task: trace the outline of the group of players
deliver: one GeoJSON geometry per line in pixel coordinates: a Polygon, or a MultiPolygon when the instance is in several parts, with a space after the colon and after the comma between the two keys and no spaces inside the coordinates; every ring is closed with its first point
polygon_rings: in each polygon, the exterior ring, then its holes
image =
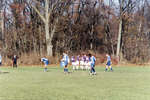
{"type": "MultiPolygon", "coordinates": [[[[89,56],[85,55],[80,56],[79,54],[77,57],[73,56],[71,58],[71,62],[73,69],[74,70],[78,70],[79,68],[83,70],[89,70],[90,68],[90,61],[89,56]]],[[[96,60],[96,59],[95,58],[95,60],[96,60]]]]}
{"type": "MultiPolygon", "coordinates": [[[[61,59],[60,66],[63,67],[64,67],[64,73],[69,73],[68,69],[68,65],[70,62],[71,59],[72,69],[75,70],[81,69],[84,70],[88,70],[90,71],[90,75],[96,75],[95,66],[96,59],[95,56],[91,55],[92,54],[84,55],[86,54],[79,55],[75,57],[76,56],[72,56],[70,59],[69,56],[65,53],[63,53],[63,58],[61,59]]],[[[112,72],[113,71],[111,65],[111,58],[108,53],[107,55],[106,53],[107,60],[106,65],[105,72],[108,71],[109,68],[112,72]]],[[[47,65],[49,64],[49,60],[46,58],[41,58],[41,61],[44,62],[45,65],[44,70],[46,73],[47,69],[47,65]]]]}
{"type": "MultiPolygon", "coordinates": [[[[78,55],[77,57],[73,56],[71,57],[71,61],[73,70],[78,70],[79,68],[83,70],[90,70],[90,74],[95,75],[96,74],[95,67],[96,58],[90,54],[87,55],[89,56],[82,54],[84,55],[80,56],[78,55]]],[[[67,73],[68,73],[68,65],[70,62],[69,56],[65,53],[63,53],[63,59],[61,61],[61,66],[65,67],[64,68],[64,72],[67,73]]]]}

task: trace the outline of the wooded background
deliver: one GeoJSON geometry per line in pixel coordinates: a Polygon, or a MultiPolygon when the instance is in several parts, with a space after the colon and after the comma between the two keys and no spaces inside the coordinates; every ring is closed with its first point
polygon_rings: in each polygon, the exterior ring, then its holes
{"type": "MultiPolygon", "coordinates": [[[[94,52],[97,56],[103,54],[108,53],[112,55],[112,57],[118,58],[125,61],[132,63],[144,63],[149,61],[150,57],[150,7],[150,0],[0,0],[0,26],[1,24],[0,33],[0,50],[3,57],[10,58],[13,54],[17,54],[20,58],[29,59],[34,63],[35,57],[50,56],[48,57],[54,56],[53,58],[61,57],[62,52],[67,51],[70,55],[89,51],[94,52]]],[[[25,63],[25,60],[22,60],[21,63],[25,63]]]]}

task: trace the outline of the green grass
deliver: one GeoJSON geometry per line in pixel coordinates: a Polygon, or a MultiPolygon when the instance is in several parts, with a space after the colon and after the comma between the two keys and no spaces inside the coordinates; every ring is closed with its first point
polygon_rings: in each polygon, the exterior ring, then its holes
{"type": "Polygon", "coordinates": [[[150,67],[116,67],[114,68],[114,72],[104,72],[104,68],[102,67],[96,67],[97,75],[95,76],[90,76],[87,71],[77,71],[70,74],[65,74],[63,73],[63,69],[58,67],[50,67],[48,68],[49,72],[43,72],[43,69],[39,67],[21,67],[17,69],[7,68],[0,68],[1,71],[0,76],[0,100],[150,100],[150,67]]]}

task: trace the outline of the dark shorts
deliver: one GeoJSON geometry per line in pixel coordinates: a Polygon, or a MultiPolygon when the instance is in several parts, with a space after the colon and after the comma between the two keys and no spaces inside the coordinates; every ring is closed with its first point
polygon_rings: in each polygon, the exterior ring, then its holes
{"type": "Polygon", "coordinates": [[[108,66],[112,65],[111,64],[111,61],[109,61],[105,64],[108,66]]]}
{"type": "Polygon", "coordinates": [[[17,62],[15,61],[13,61],[13,64],[17,64],[17,62]]]}
{"type": "Polygon", "coordinates": [[[47,61],[46,60],[45,65],[48,65],[49,63],[49,61],[47,61]]]}
{"type": "Polygon", "coordinates": [[[64,62],[66,63],[63,65],[67,66],[68,64],[68,62],[64,62]]]}

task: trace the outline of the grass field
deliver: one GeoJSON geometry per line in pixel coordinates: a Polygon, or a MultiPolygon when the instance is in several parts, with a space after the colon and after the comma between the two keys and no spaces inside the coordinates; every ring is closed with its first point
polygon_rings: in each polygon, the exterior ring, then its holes
{"type": "Polygon", "coordinates": [[[63,69],[58,67],[50,67],[48,68],[49,72],[43,72],[43,69],[39,67],[21,67],[17,69],[7,68],[0,68],[1,71],[0,76],[0,100],[150,100],[150,67],[125,67],[121,66],[123,67],[116,67],[114,68],[114,72],[104,72],[104,68],[102,67],[96,67],[97,75],[95,76],[90,76],[87,71],[77,71],[70,74],[65,74],[63,73],[63,69]]]}

